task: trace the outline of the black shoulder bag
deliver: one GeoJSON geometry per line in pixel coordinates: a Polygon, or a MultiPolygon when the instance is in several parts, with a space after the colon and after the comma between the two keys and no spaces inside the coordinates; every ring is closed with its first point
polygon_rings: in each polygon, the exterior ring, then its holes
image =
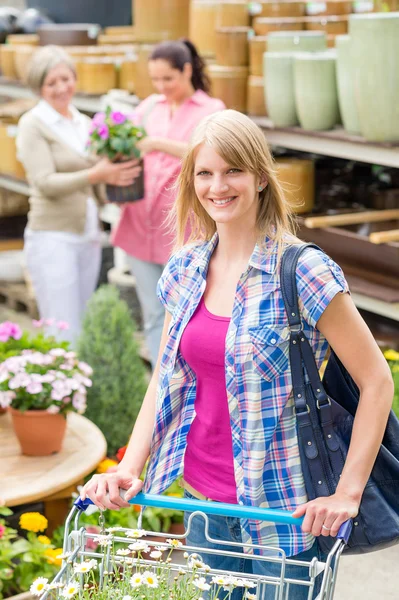
{"type": "MultiPolygon", "coordinates": [[[[332,350],[322,381],[319,374],[311,346],[302,329],[298,300],[296,280],[296,269],[299,256],[309,247],[321,249],[311,243],[298,246],[291,246],[284,252],[281,265],[281,288],[290,328],[289,351],[301,462],[307,493],[310,500],[323,496],[329,496],[335,492],[345,461],[351,437],[354,418],[359,401],[359,391],[354,381],[332,350]]],[[[399,421],[391,410],[382,444],[378,454],[369,480],[364,491],[358,516],[354,520],[352,532],[346,551],[350,553],[370,552],[399,542],[399,421]]],[[[319,536],[318,540],[322,549],[327,552],[332,548],[335,540],[330,537],[319,536]]]]}

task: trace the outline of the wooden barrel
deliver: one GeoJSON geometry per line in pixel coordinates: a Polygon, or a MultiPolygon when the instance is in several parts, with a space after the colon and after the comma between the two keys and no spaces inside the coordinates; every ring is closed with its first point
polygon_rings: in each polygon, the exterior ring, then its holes
{"type": "Polygon", "coordinates": [[[214,57],[216,53],[216,21],[218,4],[218,0],[191,0],[189,19],[189,38],[195,45],[199,53],[205,58],[214,57]]]}
{"type": "Polygon", "coordinates": [[[242,112],[246,112],[247,104],[247,87],[248,67],[239,67],[215,65],[208,65],[208,71],[212,86],[211,91],[213,96],[222,100],[225,104],[227,108],[234,109],[242,112]]]}
{"type": "Polygon", "coordinates": [[[250,14],[248,8],[248,2],[245,0],[221,0],[217,3],[216,20],[216,28],[227,27],[250,26],[250,14]]]}
{"type": "Polygon", "coordinates": [[[153,85],[148,72],[148,60],[155,46],[147,44],[141,44],[138,49],[137,56],[138,58],[136,68],[137,75],[135,93],[140,99],[144,99],[151,94],[155,93],[153,85]]]}
{"type": "Polygon", "coordinates": [[[188,37],[189,31],[189,0],[133,0],[133,20],[138,41],[150,41],[175,40],[181,37],[188,37]]]}
{"type": "Polygon", "coordinates": [[[104,34],[107,35],[118,35],[123,34],[121,35],[128,34],[133,35],[135,31],[135,27],[131,25],[127,26],[113,26],[105,27],[104,30],[104,34]]]}
{"type": "Polygon", "coordinates": [[[267,109],[265,101],[264,84],[263,76],[257,76],[251,75],[248,77],[247,92],[247,114],[255,116],[267,116],[267,109]]]}
{"type": "Polygon", "coordinates": [[[127,58],[121,61],[118,74],[118,88],[127,90],[130,93],[134,93],[136,88],[137,74],[137,64],[138,60],[136,56],[136,58],[127,58]]]}
{"type": "Polygon", "coordinates": [[[313,160],[281,157],[276,159],[276,163],[278,179],[284,191],[287,201],[296,213],[300,214],[309,212],[313,209],[315,196],[315,172],[313,160]]]}
{"type": "Polygon", "coordinates": [[[13,176],[19,178],[24,178],[25,174],[23,166],[17,159],[16,140],[17,126],[4,123],[0,123],[0,172],[3,174],[13,176]]]}
{"type": "Polygon", "coordinates": [[[7,36],[7,44],[16,45],[26,45],[39,46],[39,36],[36,34],[11,34],[7,36]]]}
{"type": "Polygon", "coordinates": [[[292,31],[301,30],[305,29],[305,18],[268,18],[260,17],[254,19],[253,24],[253,28],[257,36],[267,36],[270,32],[277,31],[292,31]]]}
{"type": "Polygon", "coordinates": [[[302,1],[290,1],[272,0],[270,1],[264,1],[255,4],[254,12],[256,12],[256,17],[275,17],[279,18],[292,17],[301,17],[306,15],[306,2],[302,1]]]}
{"type": "Polygon", "coordinates": [[[249,56],[250,74],[254,76],[263,76],[263,53],[267,51],[267,36],[254,36],[249,39],[249,56]]]}
{"type": "Polygon", "coordinates": [[[135,34],[116,34],[112,35],[104,34],[100,34],[98,37],[98,45],[109,45],[132,44],[137,42],[137,38],[135,34]]]}
{"type": "Polygon", "coordinates": [[[88,58],[82,60],[79,70],[80,80],[79,87],[80,91],[91,94],[105,94],[111,89],[115,88],[117,84],[117,76],[115,64],[112,58],[88,58]]]}
{"type": "Polygon", "coordinates": [[[14,62],[15,46],[6,44],[0,44],[0,58],[1,72],[4,77],[11,79],[17,79],[17,75],[14,62]]]}
{"type": "Polygon", "coordinates": [[[216,30],[216,58],[217,64],[227,66],[247,66],[249,61],[248,36],[250,29],[249,27],[224,27],[216,30]]]}
{"type": "Polygon", "coordinates": [[[328,34],[332,34],[336,35],[341,34],[346,34],[348,30],[348,16],[344,16],[338,17],[332,16],[310,17],[306,17],[306,29],[309,30],[325,31],[328,34]]]}
{"type": "Polygon", "coordinates": [[[22,81],[25,81],[28,67],[31,59],[33,55],[37,49],[37,47],[33,45],[20,45],[22,46],[14,45],[14,64],[17,78],[22,81]]]}
{"type": "Polygon", "coordinates": [[[347,15],[351,14],[353,2],[346,0],[326,0],[328,1],[309,2],[307,6],[307,14],[311,16],[320,15],[347,15]]]}

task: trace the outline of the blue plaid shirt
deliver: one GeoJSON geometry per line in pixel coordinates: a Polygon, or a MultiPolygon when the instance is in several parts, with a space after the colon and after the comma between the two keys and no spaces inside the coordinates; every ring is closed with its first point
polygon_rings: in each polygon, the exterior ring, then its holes
{"type": "MultiPolygon", "coordinates": [[[[256,245],[247,268],[238,283],[231,319],[226,339],[225,364],[226,383],[232,435],[235,477],[239,504],[292,511],[307,500],[299,454],[289,361],[289,329],[280,287],[277,252],[267,239],[265,247],[256,245]]],[[[170,259],[158,284],[158,296],[172,317],[166,345],[161,362],[157,399],[156,419],[144,491],[160,493],[182,474],[187,435],[195,415],[196,380],[193,372],[182,357],[179,346],[183,331],[196,309],[205,290],[208,263],[218,241],[217,233],[211,240],[195,246],[185,246],[170,259]]],[[[309,249],[299,259],[297,271],[297,284],[304,330],[313,348],[318,366],[322,363],[329,345],[316,327],[316,323],[329,303],[337,293],[349,291],[340,267],[320,251],[309,249]]],[[[281,547],[290,557],[313,546],[314,538],[297,527],[246,519],[241,521],[243,542],[281,547]]]]}

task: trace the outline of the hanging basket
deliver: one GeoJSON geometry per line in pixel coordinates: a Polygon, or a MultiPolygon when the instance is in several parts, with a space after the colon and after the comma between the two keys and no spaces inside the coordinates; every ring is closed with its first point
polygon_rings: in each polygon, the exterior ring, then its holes
{"type": "Polygon", "coordinates": [[[65,415],[55,414],[51,414],[44,410],[29,410],[23,412],[12,408],[8,408],[11,414],[14,430],[21,447],[22,454],[30,456],[45,456],[60,452],[65,434],[67,421],[65,415]]]}
{"type": "Polygon", "coordinates": [[[133,184],[125,187],[106,184],[106,191],[109,202],[120,204],[139,201],[143,199],[145,191],[144,188],[144,176],[143,161],[140,161],[141,171],[138,177],[134,180],[133,184]]]}

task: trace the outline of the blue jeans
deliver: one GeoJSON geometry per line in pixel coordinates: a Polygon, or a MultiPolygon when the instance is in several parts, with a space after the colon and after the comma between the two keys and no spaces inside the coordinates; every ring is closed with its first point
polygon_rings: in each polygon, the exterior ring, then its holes
{"type": "MultiPolygon", "coordinates": [[[[192,521],[190,531],[187,537],[187,545],[199,548],[213,549],[218,552],[223,551],[238,552],[242,553],[242,558],[238,557],[224,556],[219,554],[203,553],[201,559],[213,569],[242,573],[245,579],[245,573],[264,576],[281,577],[281,563],[268,561],[245,559],[242,548],[214,543],[209,541],[205,535],[203,517],[195,516],[192,521]]],[[[209,515],[209,536],[215,540],[220,540],[231,542],[242,543],[240,522],[238,518],[209,515]]],[[[288,597],[284,588],[283,598],[291,600],[308,600],[309,586],[290,584],[288,597]]],[[[303,561],[309,562],[315,557],[324,563],[327,557],[321,551],[316,540],[312,548],[299,554],[292,558],[303,561]]],[[[288,578],[307,581],[309,577],[309,570],[304,567],[286,564],[284,579],[288,578]]],[[[278,587],[272,584],[265,584],[263,593],[258,596],[263,600],[274,600],[278,598],[278,587]]],[[[243,588],[236,588],[230,596],[228,596],[229,600],[241,600],[243,596],[243,588]]],[[[322,575],[316,578],[313,595],[314,599],[320,591],[322,575]]],[[[189,513],[184,514],[184,522],[187,529],[189,513]]],[[[189,492],[185,491],[185,498],[195,499],[189,492]]],[[[256,590],[254,588],[248,591],[255,594],[256,590]]],[[[277,553],[273,556],[277,558],[282,556],[277,553]]]]}

